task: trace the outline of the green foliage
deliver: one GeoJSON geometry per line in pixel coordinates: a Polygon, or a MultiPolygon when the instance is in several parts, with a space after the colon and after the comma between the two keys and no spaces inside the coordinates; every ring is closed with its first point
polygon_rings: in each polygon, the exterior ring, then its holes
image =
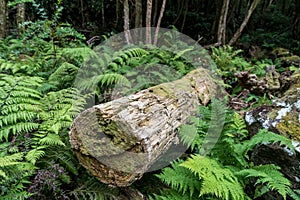
{"type": "Polygon", "coordinates": [[[118,195],[119,191],[119,189],[117,188],[110,188],[106,185],[100,182],[94,178],[90,178],[90,179],[77,188],[74,189],[71,193],[72,197],[73,197],[76,199],[82,199],[101,200],[114,200],[118,199],[115,197],[118,195]]]}
{"type": "Polygon", "coordinates": [[[227,77],[233,74],[234,72],[239,71],[246,70],[251,66],[249,62],[248,62],[243,58],[240,55],[243,51],[239,49],[237,50],[233,50],[235,49],[231,46],[225,45],[226,46],[221,46],[217,48],[213,47],[212,48],[212,57],[221,71],[220,70],[221,75],[223,75],[227,77]]]}
{"type": "MultiPolygon", "coordinates": [[[[272,144],[282,145],[294,151],[293,147],[290,140],[282,136],[263,129],[256,134],[252,138],[248,139],[248,132],[246,128],[245,122],[239,114],[230,110],[215,109],[212,114],[212,108],[203,106],[199,108],[200,118],[192,117],[189,124],[184,125],[178,130],[182,140],[185,144],[190,145],[190,151],[199,155],[194,155],[186,160],[178,162],[174,162],[171,167],[164,168],[161,174],[157,175],[162,181],[171,188],[162,190],[160,195],[154,195],[153,199],[166,199],[171,197],[178,198],[182,195],[186,196],[186,199],[206,198],[211,197],[219,199],[251,199],[243,192],[250,180],[256,179],[255,188],[255,199],[269,191],[276,191],[285,199],[289,196],[297,200],[297,194],[291,189],[289,180],[280,172],[280,167],[273,165],[266,165],[254,166],[250,163],[248,155],[257,145],[272,144]],[[214,126],[214,123],[209,123],[209,120],[213,120],[222,113],[226,114],[224,128],[213,149],[212,148],[206,157],[201,156],[200,148],[209,137],[208,142],[211,138],[207,134],[210,129],[210,125],[214,126]]],[[[217,103],[213,103],[216,106],[223,107],[217,103]]]]}
{"type": "Polygon", "coordinates": [[[236,146],[237,150],[241,153],[247,158],[248,158],[247,153],[251,150],[257,145],[262,144],[273,144],[277,143],[281,146],[285,146],[289,148],[294,154],[295,152],[295,151],[294,147],[291,142],[291,140],[281,135],[277,134],[276,134],[265,129],[261,129],[261,130],[249,140],[247,140],[240,144],[236,144],[236,146]]]}
{"type": "Polygon", "coordinates": [[[29,77],[25,76],[21,77],[17,77],[4,74],[0,74],[0,129],[0,141],[6,140],[7,142],[12,136],[16,135],[31,131],[38,128],[38,123],[34,120],[37,118],[37,114],[41,109],[41,102],[39,101],[41,98],[41,94],[38,90],[38,88],[42,82],[42,79],[38,77],[29,77]]]}
{"type": "MultiPolygon", "coordinates": [[[[244,199],[245,193],[244,195],[243,189],[238,180],[230,170],[223,167],[216,161],[206,157],[202,157],[198,155],[193,155],[192,157],[185,161],[181,163],[174,163],[171,168],[166,168],[161,172],[163,173],[157,176],[164,182],[172,187],[172,189],[184,195],[188,192],[189,194],[189,199],[194,199],[198,197],[202,198],[213,197],[220,199],[244,199]]],[[[167,191],[165,196],[156,199],[163,199],[169,196],[169,191],[167,191]]]]}
{"type": "Polygon", "coordinates": [[[255,166],[253,168],[249,169],[245,169],[240,171],[236,173],[236,175],[242,177],[244,180],[250,178],[257,178],[257,180],[255,183],[256,189],[254,198],[256,198],[262,195],[271,190],[277,191],[285,200],[287,196],[287,195],[293,193],[293,192],[290,188],[290,182],[285,178],[283,174],[279,172],[280,167],[279,167],[272,164],[271,165],[267,165],[255,166]]]}

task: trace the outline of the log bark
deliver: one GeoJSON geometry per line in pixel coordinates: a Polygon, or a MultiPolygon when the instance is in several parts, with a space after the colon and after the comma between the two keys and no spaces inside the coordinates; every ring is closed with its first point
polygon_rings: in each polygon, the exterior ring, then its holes
{"type": "Polygon", "coordinates": [[[190,116],[196,112],[198,105],[206,105],[215,93],[217,86],[206,70],[201,67],[191,72],[179,80],[158,85],[128,96],[124,97],[102,104],[93,106],[83,112],[75,119],[70,131],[70,142],[75,154],[83,166],[89,170],[93,175],[101,181],[108,184],[121,187],[126,186],[137,180],[154,165],[157,160],[174,145],[178,144],[177,128],[188,121],[190,116]]]}

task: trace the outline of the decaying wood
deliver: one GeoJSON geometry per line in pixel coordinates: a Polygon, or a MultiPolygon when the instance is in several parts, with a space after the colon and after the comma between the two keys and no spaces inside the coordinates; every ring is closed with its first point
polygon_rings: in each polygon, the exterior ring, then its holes
{"type": "Polygon", "coordinates": [[[217,87],[215,83],[207,71],[202,67],[191,72],[182,78],[173,82],[164,83],[141,91],[135,94],[117,99],[110,102],[94,106],[81,113],[75,120],[71,128],[70,135],[70,142],[75,153],[82,165],[101,181],[108,184],[118,186],[128,186],[134,181],[140,178],[157,160],[162,155],[173,145],[178,143],[177,128],[188,120],[191,114],[195,113],[198,105],[205,105],[209,102],[217,87]]]}

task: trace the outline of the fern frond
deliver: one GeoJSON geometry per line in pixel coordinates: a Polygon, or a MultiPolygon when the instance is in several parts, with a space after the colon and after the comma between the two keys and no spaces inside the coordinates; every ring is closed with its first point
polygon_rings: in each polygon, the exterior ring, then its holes
{"type": "Polygon", "coordinates": [[[248,158],[247,153],[251,150],[257,145],[262,144],[272,144],[279,143],[280,146],[285,146],[290,149],[294,154],[295,152],[295,148],[292,144],[291,140],[281,135],[277,134],[276,134],[265,129],[261,129],[260,131],[249,140],[246,141],[241,144],[236,144],[236,147],[237,151],[238,151],[247,158],[248,158]]]}
{"type": "Polygon", "coordinates": [[[68,62],[73,63],[79,66],[83,63],[90,59],[92,57],[97,57],[97,56],[96,52],[89,48],[85,47],[79,47],[77,48],[65,48],[61,49],[61,54],[68,62]]]}
{"type": "Polygon", "coordinates": [[[55,163],[59,163],[70,172],[75,175],[78,175],[78,162],[73,153],[69,148],[70,147],[59,148],[59,149],[54,146],[47,148],[47,155],[45,156],[47,160],[51,160],[55,162],[55,163]]]}
{"type": "Polygon", "coordinates": [[[117,188],[110,188],[104,184],[100,183],[99,181],[94,178],[91,178],[87,181],[81,186],[75,189],[71,192],[71,195],[75,197],[77,199],[84,199],[111,200],[117,200],[118,194],[119,192],[117,188]]]}
{"type": "Polygon", "coordinates": [[[44,156],[45,155],[45,151],[43,150],[47,147],[45,146],[40,146],[38,147],[33,149],[29,151],[25,157],[27,161],[33,164],[34,165],[37,161],[38,160],[44,156]]]}
{"type": "Polygon", "coordinates": [[[64,88],[70,87],[76,77],[77,71],[78,73],[79,68],[72,64],[65,62],[64,62],[57,68],[55,72],[50,75],[49,80],[50,84],[57,86],[63,85],[64,88]]]}
{"type": "Polygon", "coordinates": [[[16,154],[9,155],[2,157],[0,157],[0,168],[14,165],[21,163],[18,161],[21,161],[23,158],[23,153],[14,153],[16,154]]]}
{"type": "Polygon", "coordinates": [[[179,165],[191,170],[202,182],[200,193],[200,196],[206,195],[210,195],[227,200],[240,200],[244,199],[245,195],[243,189],[238,180],[235,176],[230,170],[220,166],[216,161],[209,158],[195,155],[194,155],[186,161],[179,165]]]}
{"type": "Polygon", "coordinates": [[[262,192],[256,192],[256,197],[258,197],[269,191],[277,191],[285,200],[287,196],[290,192],[291,192],[289,179],[285,178],[284,175],[279,171],[280,167],[274,165],[274,164],[270,164],[268,165],[264,165],[256,166],[250,169],[244,169],[235,174],[246,178],[250,178],[255,177],[253,178],[258,178],[255,184],[257,188],[257,185],[266,186],[268,190],[266,190],[262,192]]]}
{"type": "Polygon", "coordinates": [[[183,194],[171,189],[167,189],[169,190],[165,190],[160,193],[163,193],[159,195],[155,194],[154,195],[153,194],[154,198],[150,196],[149,199],[152,200],[184,200],[182,199],[187,200],[189,200],[200,199],[196,196],[194,196],[192,197],[187,194],[183,194]]]}
{"type": "Polygon", "coordinates": [[[169,185],[175,190],[184,195],[188,193],[190,197],[195,196],[196,190],[198,195],[199,193],[199,189],[201,186],[201,181],[196,177],[194,175],[191,171],[186,168],[182,167],[179,162],[173,162],[171,166],[163,169],[161,174],[157,175],[158,178],[162,180],[165,184],[169,185]]]}
{"type": "Polygon", "coordinates": [[[25,76],[17,77],[4,74],[0,74],[0,137],[0,141],[4,139],[7,141],[10,135],[14,135],[18,133],[22,133],[31,131],[38,128],[39,124],[34,121],[37,117],[37,112],[41,110],[41,104],[39,100],[41,99],[41,94],[38,90],[43,80],[38,77],[31,77],[25,76]]]}
{"type": "Polygon", "coordinates": [[[49,133],[48,135],[40,140],[40,144],[42,145],[57,146],[65,146],[65,145],[61,140],[59,136],[60,135],[54,134],[49,133]]]}

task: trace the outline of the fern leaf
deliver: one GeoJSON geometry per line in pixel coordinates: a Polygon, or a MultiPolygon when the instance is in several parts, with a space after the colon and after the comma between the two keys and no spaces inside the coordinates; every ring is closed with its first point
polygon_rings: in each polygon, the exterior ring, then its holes
{"type": "Polygon", "coordinates": [[[262,144],[269,144],[280,143],[278,144],[282,146],[284,145],[290,149],[293,153],[295,153],[295,149],[291,142],[292,141],[287,138],[278,134],[276,134],[265,129],[261,129],[261,130],[249,140],[248,140],[241,144],[237,144],[236,147],[240,152],[242,156],[243,155],[247,158],[248,158],[247,153],[251,150],[257,145],[262,144]]]}
{"type": "Polygon", "coordinates": [[[246,178],[251,178],[253,177],[258,178],[255,184],[256,185],[266,185],[268,190],[266,190],[261,193],[257,193],[257,197],[263,195],[265,192],[270,191],[277,191],[285,200],[287,196],[291,191],[290,187],[290,183],[288,179],[284,177],[284,175],[278,170],[281,168],[272,164],[268,164],[270,165],[264,165],[256,166],[250,169],[246,169],[239,171],[241,172],[235,173],[239,176],[242,176],[246,178]]]}
{"type": "Polygon", "coordinates": [[[41,158],[45,155],[45,151],[42,149],[45,149],[45,146],[40,146],[37,148],[33,149],[29,151],[25,157],[27,161],[33,164],[34,165],[37,161],[37,160],[41,158]]]}
{"type": "Polygon", "coordinates": [[[222,167],[214,160],[200,156],[194,155],[186,161],[179,165],[192,171],[199,179],[203,181],[200,192],[200,196],[208,195],[212,195],[218,198],[222,198],[226,200],[243,200],[245,195],[243,189],[238,180],[230,170],[222,167]]]}
{"type": "Polygon", "coordinates": [[[0,157],[0,168],[9,166],[18,164],[20,163],[19,160],[20,162],[23,158],[23,153],[14,153],[16,154],[9,155],[2,157],[0,157]]]}
{"type": "Polygon", "coordinates": [[[164,190],[161,195],[153,194],[154,198],[152,197],[148,198],[151,200],[181,200],[193,200],[197,198],[198,200],[197,196],[190,197],[188,194],[183,194],[171,189],[172,190],[164,190]]]}
{"type": "Polygon", "coordinates": [[[39,101],[41,97],[41,93],[38,91],[38,87],[42,84],[42,79],[37,77],[30,77],[26,76],[16,77],[4,74],[0,74],[0,137],[0,141],[4,139],[7,141],[10,135],[15,135],[18,133],[29,132],[37,128],[38,128],[39,124],[33,121],[37,118],[37,113],[41,108],[41,104],[39,101]]]}
{"type": "Polygon", "coordinates": [[[58,146],[65,146],[65,145],[61,140],[59,136],[60,135],[54,134],[49,133],[48,135],[40,140],[40,144],[43,145],[58,146]]]}
{"type": "MultiPolygon", "coordinates": [[[[193,196],[196,191],[201,187],[201,181],[195,177],[191,171],[179,165],[179,162],[174,162],[171,167],[164,168],[161,174],[157,175],[158,178],[168,185],[169,185],[175,190],[181,193],[181,194],[185,194],[189,193],[189,196],[193,196]]],[[[196,193],[199,194],[199,191],[196,193]]]]}

